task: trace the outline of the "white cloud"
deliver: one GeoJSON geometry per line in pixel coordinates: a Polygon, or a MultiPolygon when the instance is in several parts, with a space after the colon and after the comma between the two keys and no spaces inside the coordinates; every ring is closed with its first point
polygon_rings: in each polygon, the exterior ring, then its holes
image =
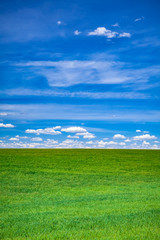
{"type": "Polygon", "coordinates": [[[150,143],[146,141],[143,141],[142,145],[150,145],[150,143]]]}
{"type": "Polygon", "coordinates": [[[0,112],[0,116],[7,116],[9,114],[5,112],[0,112]]]}
{"type": "Polygon", "coordinates": [[[27,147],[30,148],[36,148],[43,147],[38,143],[31,143],[33,144],[28,144],[27,147]]]}
{"type": "Polygon", "coordinates": [[[104,36],[110,39],[113,38],[129,37],[130,39],[131,35],[132,34],[125,32],[121,33],[115,32],[105,28],[106,27],[98,27],[98,28],[93,31],[94,32],[89,32],[88,35],[91,36],[104,36]]]}
{"type": "Polygon", "coordinates": [[[29,138],[26,136],[21,136],[20,138],[25,139],[29,138]]]}
{"type": "Polygon", "coordinates": [[[10,143],[4,143],[0,144],[1,147],[4,148],[44,148],[45,146],[40,143],[33,143],[35,142],[31,143],[33,144],[27,143],[18,142],[17,140],[10,140],[14,142],[10,143]]]}
{"type": "Polygon", "coordinates": [[[116,23],[111,26],[115,27],[119,27],[119,23],[117,21],[116,23]]]}
{"type": "Polygon", "coordinates": [[[106,143],[107,142],[105,142],[102,140],[97,142],[99,148],[100,147],[105,147],[106,143]]]}
{"type": "Polygon", "coordinates": [[[130,139],[126,139],[126,140],[123,141],[125,142],[131,142],[131,140],[130,139]]]}
{"type": "Polygon", "coordinates": [[[74,140],[74,138],[78,139],[80,137],[78,136],[72,135],[74,136],[68,135],[67,138],[73,138],[74,140]]]}
{"type": "Polygon", "coordinates": [[[30,139],[33,141],[42,141],[43,139],[39,137],[35,137],[35,138],[30,139]]]}
{"type": "Polygon", "coordinates": [[[150,132],[148,131],[137,130],[135,131],[141,133],[139,132],[148,133],[150,132]]]}
{"type": "Polygon", "coordinates": [[[61,126],[56,126],[55,125],[54,130],[61,129],[61,126]]]}
{"type": "Polygon", "coordinates": [[[6,124],[0,123],[0,127],[9,128],[14,128],[15,126],[11,124],[6,124]]]}
{"type": "Polygon", "coordinates": [[[135,22],[140,21],[144,19],[143,15],[142,17],[138,18],[137,18],[134,20],[135,22]]]}
{"type": "Polygon", "coordinates": [[[119,134],[115,134],[113,137],[113,139],[124,139],[127,138],[123,135],[119,134]]]}
{"type": "Polygon", "coordinates": [[[141,130],[136,130],[136,132],[141,132],[141,130]]]}
{"type": "Polygon", "coordinates": [[[57,24],[60,25],[62,24],[62,21],[58,20],[60,21],[57,21],[57,24]]]}
{"type": "Polygon", "coordinates": [[[66,144],[70,144],[74,143],[74,140],[67,139],[62,142],[64,144],[65,143],[66,144]]]}
{"type": "Polygon", "coordinates": [[[56,127],[41,129],[35,129],[37,130],[33,129],[28,129],[24,132],[29,133],[33,133],[38,135],[43,134],[45,134],[58,135],[62,133],[59,131],[54,131],[58,128],[59,130],[60,126],[58,126],[56,127]]]}
{"type": "Polygon", "coordinates": [[[69,127],[67,128],[62,128],[61,131],[63,132],[76,133],[80,133],[87,132],[87,130],[81,127],[69,127]]]}
{"type": "Polygon", "coordinates": [[[22,136],[16,135],[16,138],[26,139],[30,138],[26,136],[22,136]]]}
{"type": "Polygon", "coordinates": [[[157,139],[157,137],[153,135],[152,136],[149,134],[142,134],[144,135],[135,136],[134,135],[133,140],[148,140],[157,139]]]}
{"type": "MultiPolygon", "coordinates": [[[[126,149],[156,149],[160,148],[159,143],[159,141],[154,141],[153,140],[154,144],[150,143],[151,142],[146,140],[151,140],[157,138],[154,136],[152,136],[148,134],[137,136],[136,135],[133,139],[136,137],[136,140],[143,140],[141,141],[134,142],[130,140],[132,138],[128,138],[123,141],[115,141],[109,140],[111,141],[97,140],[93,140],[95,141],[89,140],[88,141],[85,139],[90,139],[95,138],[95,135],[86,131],[83,132],[79,132],[72,136],[73,135],[68,135],[67,138],[69,138],[62,141],[62,140],[59,142],[53,139],[48,139],[44,141],[43,140],[42,138],[38,137],[27,137],[33,142],[27,142],[29,141],[23,142],[19,140],[24,137],[22,136],[16,135],[16,137],[11,137],[8,142],[8,137],[3,141],[0,140],[0,147],[3,148],[105,148],[126,149]],[[83,137],[81,141],[71,138],[79,138],[79,135],[83,137]]],[[[117,136],[118,138],[116,139],[124,139],[124,138],[122,134],[121,137],[117,136]]],[[[114,136],[117,135],[121,135],[119,134],[115,134],[114,136]]]]}
{"type": "Polygon", "coordinates": [[[89,141],[85,143],[87,144],[91,144],[91,145],[95,143],[93,141],[89,141]]]}
{"type": "Polygon", "coordinates": [[[152,149],[159,149],[158,145],[154,144],[151,148],[152,149]]]}
{"type": "Polygon", "coordinates": [[[76,133],[76,135],[81,136],[83,136],[88,133],[87,131],[85,132],[76,133]]]}
{"type": "Polygon", "coordinates": [[[131,36],[131,34],[126,32],[122,32],[124,33],[119,34],[119,38],[125,37],[130,38],[131,36]]]}
{"type": "Polygon", "coordinates": [[[19,138],[13,138],[15,137],[8,139],[11,141],[19,141],[19,138]]]}
{"type": "Polygon", "coordinates": [[[76,31],[75,29],[74,34],[77,35],[81,34],[82,33],[77,30],[76,31]]]}
{"type": "Polygon", "coordinates": [[[118,143],[114,141],[110,141],[105,143],[108,145],[117,145],[118,143]]]}
{"type": "Polygon", "coordinates": [[[53,139],[47,139],[45,142],[45,144],[49,145],[53,145],[58,143],[59,142],[53,139]]]}
{"type": "Polygon", "coordinates": [[[61,142],[58,146],[60,148],[86,148],[85,144],[83,143],[85,142],[74,140],[68,139],[66,140],[61,142]]]}
{"type": "Polygon", "coordinates": [[[91,133],[88,133],[88,132],[84,134],[83,138],[86,139],[91,139],[95,138],[95,135],[91,133]]]}
{"type": "Polygon", "coordinates": [[[98,146],[99,147],[103,147],[108,146],[117,145],[118,143],[114,141],[105,142],[102,140],[97,142],[98,146]]]}
{"type": "Polygon", "coordinates": [[[105,28],[106,27],[98,27],[98,28],[93,31],[94,32],[89,32],[88,35],[91,36],[106,36],[108,38],[113,38],[117,37],[118,33],[116,32],[114,32],[105,28]]]}
{"type": "Polygon", "coordinates": [[[83,136],[84,139],[91,139],[95,138],[95,135],[91,133],[90,134],[87,130],[86,132],[76,133],[76,135],[81,136],[83,136]]]}

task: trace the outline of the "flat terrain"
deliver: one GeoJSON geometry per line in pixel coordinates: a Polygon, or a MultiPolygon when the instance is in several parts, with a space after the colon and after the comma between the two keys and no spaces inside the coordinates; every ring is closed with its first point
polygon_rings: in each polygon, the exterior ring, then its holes
{"type": "Polygon", "coordinates": [[[88,149],[84,150],[60,149],[46,150],[27,149],[0,149],[1,173],[1,239],[30,239],[53,240],[57,239],[72,240],[79,239],[99,240],[103,239],[108,240],[156,240],[160,239],[160,150],[94,150],[88,149]]]}

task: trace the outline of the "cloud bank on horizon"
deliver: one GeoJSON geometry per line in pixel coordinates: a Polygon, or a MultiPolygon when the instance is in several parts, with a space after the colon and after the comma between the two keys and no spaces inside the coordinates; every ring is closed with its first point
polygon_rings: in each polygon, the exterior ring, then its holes
{"type": "Polygon", "coordinates": [[[0,142],[0,148],[7,148],[9,147],[14,148],[103,148],[121,148],[126,149],[124,148],[135,149],[158,149],[159,140],[158,142],[156,135],[144,134],[140,134],[135,136],[129,137],[118,133],[113,135],[109,138],[98,139],[98,136],[90,132],[84,127],[75,126],[64,128],[60,126],[54,126],[56,127],[41,129],[26,129],[25,132],[28,136],[23,136],[17,135],[13,137],[9,138],[8,136],[4,138],[0,142]],[[53,134],[54,135],[64,134],[64,140],[59,140],[51,138],[53,134]],[[41,137],[36,137],[33,135],[41,135],[41,137]],[[51,135],[50,138],[46,137],[46,135],[51,135]],[[68,135],[68,133],[71,134],[72,135],[68,135]]]}
{"type": "Polygon", "coordinates": [[[146,0],[130,2],[126,0],[100,1],[94,0],[91,5],[90,0],[74,1],[53,1],[49,0],[46,4],[45,0],[36,1],[32,0],[24,1],[17,0],[15,5],[12,0],[7,0],[1,3],[0,16],[0,44],[1,56],[0,67],[1,71],[0,110],[0,147],[37,148],[71,148],[131,148],[160,149],[160,122],[160,94],[160,62],[159,58],[160,52],[160,31],[157,19],[159,18],[160,3],[154,0],[146,0]]]}

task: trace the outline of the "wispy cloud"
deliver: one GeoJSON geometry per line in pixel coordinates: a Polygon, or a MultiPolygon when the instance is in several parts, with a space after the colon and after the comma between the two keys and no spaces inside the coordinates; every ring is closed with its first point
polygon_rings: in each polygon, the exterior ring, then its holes
{"type": "Polygon", "coordinates": [[[5,104],[1,104],[0,107],[1,110],[6,111],[11,110],[15,115],[10,115],[8,119],[22,119],[26,120],[26,116],[28,120],[35,119],[60,119],[65,120],[63,119],[78,120],[103,120],[108,121],[113,120],[111,121],[138,122],[159,122],[160,116],[160,110],[147,110],[143,109],[143,111],[140,109],[127,109],[129,108],[121,104],[121,108],[113,108],[112,106],[106,105],[105,106],[101,104],[92,105],[62,104],[64,105],[58,104],[5,104]]]}
{"type": "Polygon", "coordinates": [[[1,112],[0,115],[1,116],[7,116],[9,114],[5,112],[1,112]]]}
{"type": "Polygon", "coordinates": [[[15,64],[11,63],[23,71],[25,67],[27,69],[33,74],[37,76],[42,76],[47,79],[50,86],[63,87],[72,86],[78,84],[121,84],[129,82],[130,83],[136,84],[136,89],[141,87],[140,83],[137,87],[137,82],[143,81],[143,86],[152,76],[156,76],[160,74],[160,66],[158,65],[138,69],[126,67],[128,63],[124,63],[119,61],[109,60],[110,61],[103,60],[99,60],[95,58],[90,59],[92,60],[78,60],[66,61],[68,60],[62,61],[41,61],[21,62],[15,64]]]}
{"type": "MultiPolygon", "coordinates": [[[[20,88],[15,88],[17,89],[7,89],[3,91],[0,91],[0,93],[3,95],[14,96],[41,96],[60,97],[79,98],[99,99],[147,99],[151,98],[151,96],[149,94],[140,92],[132,92],[134,91],[128,92],[114,92],[110,91],[106,92],[98,92],[82,91],[76,92],[78,91],[71,91],[63,90],[63,91],[59,89],[57,91],[53,90],[36,90],[20,88]]],[[[154,97],[154,96],[152,97],[153,99],[154,97]]]]}
{"type": "Polygon", "coordinates": [[[143,15],[142,17],[138,18],[137,18],[133,21],[137,22],[140,21],[144,19],[143,15]]]}
{"type": "Polygon", "coordinates": [[[154,47],[156,48],[160,46],[160,38],[159,40],[158,36],[148,36],[146,37],[140,38],[136,40],[135,39],[132,43],[136,48],[138,47],[142,48],[140,47],[154,47]]]}
{"type": "Polygon", "coordinates": [[[47,18],[45,18],[44,14],[40,9],[28,8],[23,8],[13,12],[8,11],[8,13],[2,14],[0,17],[0,31],[3,37],[2,40],[7,41],[12,41],[21,42],[28,41],[36,39],[46,39],[50,38],[53,33],[49,33],[47,23],[47,18]]]}
{"type": "Polygon", "coordinates": [[[115,27],[119,27],[119,23],[117,21],[116,23],[111,26],[115,27]]]}
{"type": "Polygon", "coordinates": [[[43,76],[47,79],[50,86],[55,86],[59,87],[70,86],[83,83],[88,84],[113,84],[122,83],[127,81],[131,79],[131,75],[124,70],[121,69],[123,63],[112,61],[99,61],[95,60],[85,61],[74,60],[72,61],[60,61],[56,62],[46,61],[40,61],[21,63],[16,64],[17,67],[28,67],[34,74],[43,76]]]}

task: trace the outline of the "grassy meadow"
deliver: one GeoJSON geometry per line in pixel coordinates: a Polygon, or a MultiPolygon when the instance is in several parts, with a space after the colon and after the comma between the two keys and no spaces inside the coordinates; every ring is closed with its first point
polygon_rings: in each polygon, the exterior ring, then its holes
{"type": "Polygon", "coordinates": [[[56,240],[60,239],[69,240],[102,240],[156,240],[160,239],[160,150],[127,150],[65,149],[0,149],[1,175],[1,239],[28,240],[56,240]]]}

